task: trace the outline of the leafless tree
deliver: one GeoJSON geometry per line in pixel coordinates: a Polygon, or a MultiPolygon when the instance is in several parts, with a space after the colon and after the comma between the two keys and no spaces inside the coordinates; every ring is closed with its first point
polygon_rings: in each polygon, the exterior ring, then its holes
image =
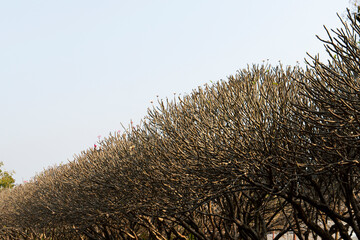
{"type": "Polygon", "coordinates": [[[229,77],[227,81],[220,81],[213,85],[200,87],[187,96],[161,101],[148,114],[137,128],[131,127],[123,134],[112,134],[96,147],[84,151],[67,164],[51,167],[33,178],[29,183],[0,192],[0,236],[4,239],[145,239],[235,239],[258,240],[265,239],[268,232],[277,231],[277,239],[287,232],[292,231],[301,239],[351,239],[352,235],[360,238],[359,172],[360,117],[359,112],[360,101],[359,90],[360,56],[358,38],[360,30],[357,20],[349,13],[349,24],[344,21],[344,28],[333,31],[328,40],[322,40],[331,58],[327,63],[322,63],[318,57],[312,57],[307,69],[265,65],[248,67],[229,77]]]}

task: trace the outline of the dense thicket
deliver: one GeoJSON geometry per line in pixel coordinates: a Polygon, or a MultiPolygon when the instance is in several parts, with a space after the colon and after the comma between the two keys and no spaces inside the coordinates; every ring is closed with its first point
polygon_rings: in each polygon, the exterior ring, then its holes
{"type": "Polygon", "coordinates": [[[36,176],[28,183],[0,193],[0,236],[4,239],[214,239],[266,239],[267,234],[274,232],[277,239],[287,232],[293,232],[300,239],[349,239],[360,236],[359,172],[360,116],[360,53],[358,39],[360,28],[355,19],[349,13],[349,21],[344,23],[343,29],[334,30],[324,42],[331,60],[323,64],[317,57],[313,57],[305,70],[298,67],[253,66],[211,86],[200,87],[187,96],[171,100],[159,101],[158,105],[150,110],[139,127],[132,127],[123,134],[113,134],[100,143],[100,147],[84,151],[71,162],[47,170],[36,176]]]}

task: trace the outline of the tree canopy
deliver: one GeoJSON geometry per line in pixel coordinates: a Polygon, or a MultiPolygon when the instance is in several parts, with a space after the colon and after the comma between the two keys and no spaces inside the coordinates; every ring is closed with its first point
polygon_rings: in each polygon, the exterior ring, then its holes
{"type": "Polygon", "coordinates": [[[306,68],[263,65],[256,65],[240,70],[227,80],[204,86],[181,98],[161,100],[151,109],[138,127],[132,127],[123,133],[112,134],[95,147],[83,152],[69,163],[51,168],[37,175],[28,183],[0,193],[0,236],[6,239],[180,239],[228,239],[263,240],[271,233],[276,240],[289,233],[303,240],[322,238],[331,240],[360,238],[360,74],[359,23],[354,15],[348,11],[348,21],[342,21],[344,28],[328,31],[328,39],[321,39],[329,55],[329,60],[323,63],[317,56],[309,57],[306,68]]]}
{"type": "MultiPolygon", "coordinates": [[[[9,188],[10,188],[14,187],[15,181],[16,180],[12,177],[13,173],[11,172],[5,171],[1,169],[0,170],[0,189],[9,188]]],[[[4,165],[3,162],[0,162],[0,167],[2,167],[4,165]]]]}

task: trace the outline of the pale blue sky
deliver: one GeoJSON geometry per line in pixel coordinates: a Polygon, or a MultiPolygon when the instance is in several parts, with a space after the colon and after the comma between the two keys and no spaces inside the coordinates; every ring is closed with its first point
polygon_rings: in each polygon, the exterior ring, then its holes
{"type": "Polygon", "coordinates": [[[6,170],[14,170],[17,183],[27,180],[47,167],[73,159],[73,155],[92,146],[97,140],[98,135],[104,136],[121,129],[120,122],[127,126],[131,118],[136,124],[146,115],[146,111],[158,94],[161,98],[172,97],[174,93],[188,93],[199,85],[222,79],[253,63],[261,64],[264,59],[269,59],[269,63],[276,64],[280,59],[284,65],[295,65],[297,60],[302,63],[307,51],[312,54],[319,53],[325,56],[321,42],[316,39],[315,35],[325,36],[323,25],[330,27],[340,26],[336,13],[344,14],[346,7],[350,6],[349,0],[261,0],[255,1],[233,0],[180,0],[129,0],[105,1],[85,0],[18,0],[0,2],[0,117],[0,161],[4,161],[6,170]]]}

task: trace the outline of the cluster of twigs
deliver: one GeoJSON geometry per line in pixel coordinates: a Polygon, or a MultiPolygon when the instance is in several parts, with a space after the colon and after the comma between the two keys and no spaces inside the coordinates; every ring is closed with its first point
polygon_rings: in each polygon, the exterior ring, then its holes
{"type": "Polygon", "coordinates": [[[124,134],[114,134],[102,141],[100,147],[83,152],[71,162],[47,170],[36,176],[28,183],[0,193],[0,237],[4,239],[204,239],[266,239],[267,234],[275,231],[277,240],[286,232],[292,232],[300,239],[343,239],[360,238],[359,168],[360,154],[360,50],[357,38],[360,34],[360,28],[355,19],[349,13],[349,22],[343,22],[343,28],[330,32],[328,40],[322,40],[331,58],[328,63],[323,63],[316,57],[311,58],[307,69],[284,67],[257,66],[239,71],[236,75],[210,86],[206,85],[181,98],[159,102],[158,106],[150,110],[139,128],[131,128],[124,134]]]}

